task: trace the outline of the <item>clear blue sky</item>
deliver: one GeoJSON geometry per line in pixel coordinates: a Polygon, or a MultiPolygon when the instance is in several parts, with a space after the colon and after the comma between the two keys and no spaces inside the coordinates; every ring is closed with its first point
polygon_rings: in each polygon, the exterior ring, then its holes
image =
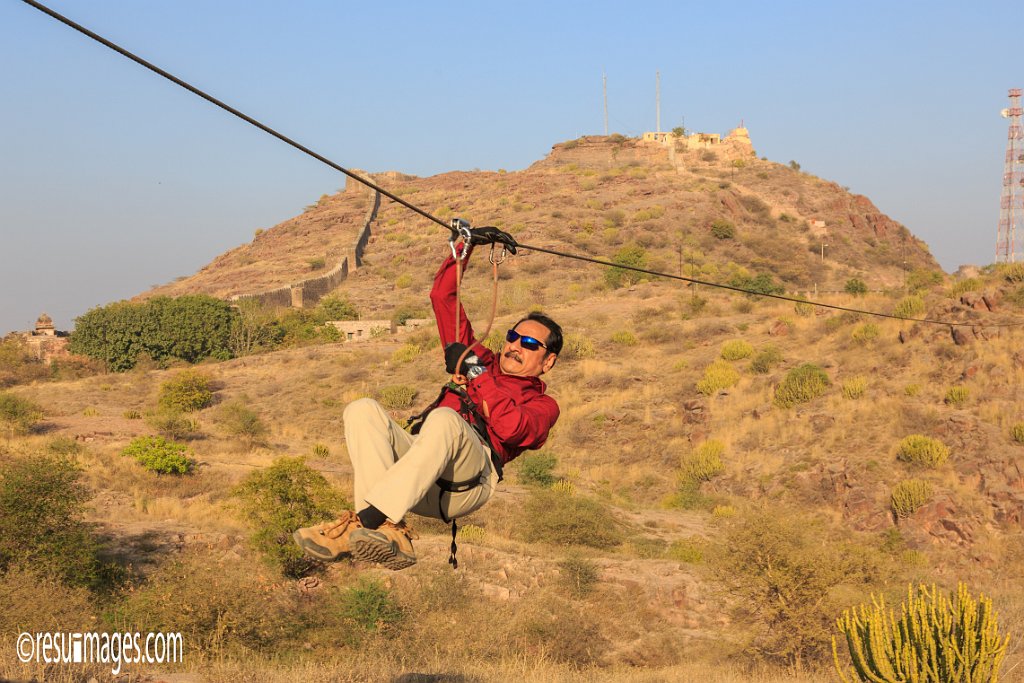
{"type": "MultiPolygon", "coordinates": [[[[864,194],[926,241],[945,269],[993,260],[1007,122],[998,116],[1010,87],[1024,87],[1019,40],[1024,8],[1020,2],[837,2],[623,3],[619,2],[377,3],[156,0],[51,0],[51,7],[344,165],[373,172],[393,169],[425,176],[456,169],[520,169],[545,155],[553,143],[603,131],[601,73],[607,71],[611,130],[633,136],[655,127],[655,71],[661,72],[662,126],[723,133],[744,119],[759,154],[783,163],[796,159],[804,169],[864,194]]],[[[193,271],[345,183],[337,174],[16,0],[0,0],[0,331],[29,328],[43,310],[65,329],[83,312],[193,271]]]]}

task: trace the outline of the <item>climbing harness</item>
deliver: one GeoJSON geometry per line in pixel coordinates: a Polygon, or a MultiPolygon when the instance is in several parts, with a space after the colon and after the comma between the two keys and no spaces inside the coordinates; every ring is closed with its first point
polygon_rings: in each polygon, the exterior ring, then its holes
{"type": "MultiPolygon", "coordinates": [[[[477,407],[463,387],[451,381],[443,386],[436,400],[420,413],[409,418],[405,426],[412,435],[418,434],[426,418],[441,402],[447,394],[451,393],[457,396],[460,402],[459,414],[465,419],[480,439],[489,454],[491,466],[498,477],[498,482],[503,481],[503,465],[492,444],[483,418],[478,411],[477,407]]],[[[488,475],[487,465],[474,478],[458,482],[441,478],[435,482],[441,492],[438,498],[438,509],[440,518],[446,523],[450,521],[452,538],[448,562],[454,569],[458,568],[456,539],[458,527],[456,519],[447,517],[444,510],[444,494],[448,493],[450,498],[451,494],[467,492],[486,482],[488,475]]]]}

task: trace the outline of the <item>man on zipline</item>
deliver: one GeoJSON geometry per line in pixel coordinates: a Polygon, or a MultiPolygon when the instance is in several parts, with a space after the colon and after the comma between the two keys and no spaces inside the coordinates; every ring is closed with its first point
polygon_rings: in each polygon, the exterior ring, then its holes
{"type": "Polygon", "coordinates": [[[563,343],[561,327],[542,313],[530,313],[509,329],[499,358],[476,339],[457,295],[457,268],[465,269],[474,245],[497,244],[515,253],[516,242],[510,235],[493,227],[470,230],[468,244],[459,244],[459,260],[450,255],[437,272],[430,296],[451,379],[412,434],[393,420],[376,400],[365,398],[350,403],[344,413],[345,440],[354,471],[354,512],[347,511],[337,520],[298,530],[292,536],[307,555],[328,562],[350,553],[358,560],[377,562],[391,569],[403,569],[416,563],[412,534],[403,519],[410,512],[447,521],[474,512],[491,497],[502,474],[502,466],[525,451],[542,447],[560,412],[555,400],[545,394],[545,384],[539,377],[553,368],[563,343]]]}

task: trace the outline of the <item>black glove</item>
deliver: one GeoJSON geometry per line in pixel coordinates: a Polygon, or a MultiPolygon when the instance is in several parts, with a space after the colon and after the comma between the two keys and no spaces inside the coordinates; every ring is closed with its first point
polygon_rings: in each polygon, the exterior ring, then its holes
{"type": "Polygon", "coordinates": [[[446,371],[450,374],[460,374],[465,376],[469,379],[474,379],[487,370],[486,366],[481,363],[478,357],[473,352],[468,353],[463,361],[460,369],[456,370],[456,364],[467,348],[465,344],[454,342],[448,344],[445,348],[445,357],[446,371]]]}
{"type": "Polygon", "coordinates": [[[471,244],[475,245],[494,244],[500,244],[512,255],[516,254],[517,241],[510,234],[492,226],[485,226],[483,227],[470,229],[471,237],[471,244]]]}

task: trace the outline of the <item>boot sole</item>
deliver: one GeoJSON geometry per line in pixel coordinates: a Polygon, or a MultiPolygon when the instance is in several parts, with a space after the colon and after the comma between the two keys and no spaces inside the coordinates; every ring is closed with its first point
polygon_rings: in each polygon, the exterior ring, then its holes
{"type": "Polygon", "coordinates": [[[292,533],[292,538],[303,552],[308,556],[314,559],[327,562],[333,561],[345,553],[334,553],[329,550],[318,545],[309,539],[302,536],[297,531],[292,533]],[[323,549],[323,552],[318,552],[317,549],[323,549]]]}
{"type": "Polygon", "coordinates": [[[393,541],[364,536],[352,540],[353,555],[359,560],[378,563],[391,570],[401,570],[416,564],[416,559],[399,552],[393,541]]]}

